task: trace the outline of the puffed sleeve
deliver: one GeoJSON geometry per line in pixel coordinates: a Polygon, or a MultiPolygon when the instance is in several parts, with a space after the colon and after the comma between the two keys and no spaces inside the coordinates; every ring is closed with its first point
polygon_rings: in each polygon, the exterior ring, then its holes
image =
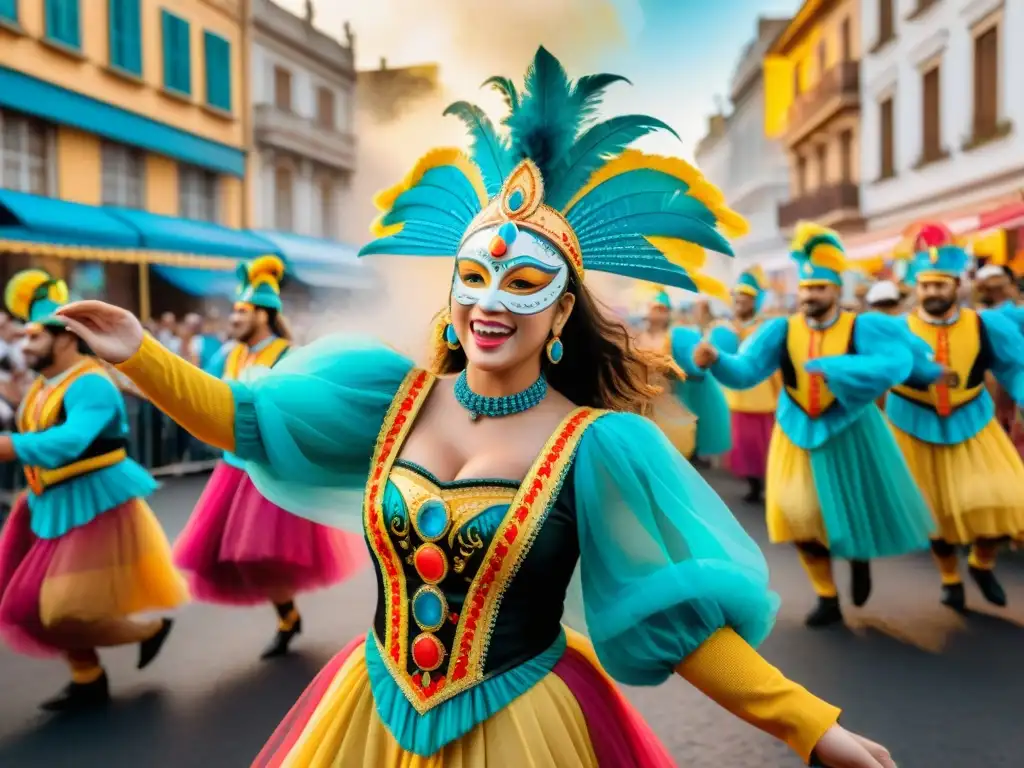
{"type": "Polygon", "coordinates": [[[850,410],[870,404],[894,386],[907,380],[915,372],[915,347],[904,321],[878,313],[869,313],[857,317],[854,329],[855,353],[814,359],[804,364],[808,373],[819,373],[823,375],[830,390],[850,410]]]}
{"type": "Polygon", "coordinates": [[[771,631],[779,598],[768,588],[768,567],[758,547],[742,528],[720,498],[649,420],[629,414],[609,414],[599,419],[583,437],[575,463],[574,478],[581,557],[580,569],[586,625],[602,664],[615,679],[630,685],[655,685],[665,680],[685,658],[718,630],[729,626],[754,647],[771,631]]]}
{"type": "Polygon", "coordinates": [[[740,343],[740,339],[738,333],[732,328],[724,324],[719,324],[712,329],[709,335],[709,340],[713,346],[721,352],[731,354],[735,354],[739,351],[740,343]]]}
{"type": "Polygon", "coordinates": [[[993,354],[992,371],[998,381],[1018,406],[1024,405],[1024,336],[1015,324],[1011,315],[1004,311],[982,311],[980,315],[993,354]]]}
{"type": "Polygon", "coordinates": [[[739,348],[735,355],[720,348],[717,360],[710,369],[718,381],[727,388],[740,390],[752,388],[769,377],[779,368],[788,328],[787,318],[773,318],[760,326],[739,348]]]}

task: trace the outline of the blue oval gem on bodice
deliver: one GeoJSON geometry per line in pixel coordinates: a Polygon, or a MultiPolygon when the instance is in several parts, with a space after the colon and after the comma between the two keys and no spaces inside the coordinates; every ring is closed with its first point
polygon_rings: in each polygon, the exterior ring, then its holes
{"type": "Polygon", "coordinates": [[[432,630],[442,625],[446,617],[446,608],[438,590],[434,588],[421,588],[415,595],[412,602],[413,617],[418,625],[427,631],[432,630]]]}
{"type": "Polygon", "coordinates": [[[447,530],[450,519],[450,514],[446,504],[439,499],[430,499],[421,505],[415,514],[416,525],[417,531],[425,541],[435,541],[443,537],[447,530]]]}

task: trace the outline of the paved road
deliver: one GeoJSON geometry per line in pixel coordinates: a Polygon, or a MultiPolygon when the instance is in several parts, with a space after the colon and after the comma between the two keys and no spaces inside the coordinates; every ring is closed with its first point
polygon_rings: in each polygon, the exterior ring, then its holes
{"type": "MultiPolygon", "coordinates": [[[[337,648],[368,625],[373,603],[373,583],[367,572],[349,584],[303,600],[306,632],[291,658],[264,664],[255,658],[275,628],[270,609],[224,609],[195,604],[182,611],[176,630],[159,661],[143,673],[134,671],[135,649],[105,654],[117,701],[108,711],[69,720],[53,720],[36,713],[35,705],[66,682],[61,664],[25,659],[0,649],[0,768],[122,768],[244,768],[308,681],[337,648]]],[[[784,600],[777,628],[763,649],[768,658],[816,693],[847,709],[843,723],[889,745],[902,768],[997,768],[1024,765],[1024,566],[1008,561],[1004,578],[1015,607],[1001,614],[986,611],[961,619],[938,606],[936,579],[927,558],[909,558],[876,565],[876,594],[865,610],[848,612],[849,628],[810,632],[800,622],[812,601],[795,559],[785,548],[767,548],[775,586],[784,600]]],[[[783,768],[800,764],[785,748],[722,711],[677,679],[657,689],[630,690],[629,694],[685,768],[783,768]]],[[[173,481],[152,502],[171,535],[177,535],[201,487],[202,478],[173,481]]],[[[746,526],[763,543],[761,512],[738,501],[743,490],[730,479],[711,473],[712,480],[746,526]]],[[[972,589],[968,598],[977,606],[980,598],[972,589]]]]}

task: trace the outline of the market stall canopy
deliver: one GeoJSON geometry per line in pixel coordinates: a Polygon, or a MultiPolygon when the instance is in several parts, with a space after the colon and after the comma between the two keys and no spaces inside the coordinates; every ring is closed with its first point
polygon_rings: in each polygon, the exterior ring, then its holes
{"type": "Polygon", "coordinates": [[[0,239],[11,242],[12,247],[27,244],[53,244],[83,246],[137,248],[141,246],[140,234],[129,225],[109,213],[107,209],[4,189],[0,189],[0,239]]]}
{"type": "Polygon", "coordinates": [[[356,247],[338,242],[273,231],[257,231],[253,233],[274,245],[276,253],[282,256],[288,266],[288,276],[312,287],[332,289],[356,289],[369,287],[373,282],[372,273],[357,256],[358,251],[356,247]]]}

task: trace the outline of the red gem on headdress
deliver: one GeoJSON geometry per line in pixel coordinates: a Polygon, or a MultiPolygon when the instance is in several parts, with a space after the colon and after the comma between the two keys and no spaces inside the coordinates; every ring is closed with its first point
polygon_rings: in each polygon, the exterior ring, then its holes
{"type": "Polygon", "coordinates": [[[942,224],[936,223],[922,224],[915,238],[914,243],[914,250],[918,252],[940,247],[954,243],[954,237],[949,228],[942,224]]]}
{"type": "Polygon", "coordinates": [[[507,251],[507,245],[504,239],[501,236],[497,235],[491,240],[489,247],[490,254],[495,257],[503,256],[507,251]]]}

